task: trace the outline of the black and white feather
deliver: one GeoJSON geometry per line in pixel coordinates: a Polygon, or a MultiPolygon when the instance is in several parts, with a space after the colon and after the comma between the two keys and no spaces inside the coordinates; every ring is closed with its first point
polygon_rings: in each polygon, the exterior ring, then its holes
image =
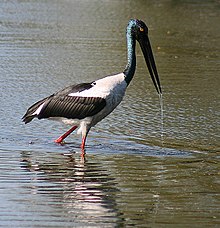
{"type": "Polygon", "coordinates": [[[82,119],[96,114],[104,108],[106,104],[105,99],[98,97],[89,97],[73,96],[69,96],[70,93],[79,93],[85,90],[92,88],[93,84],[91,83],[84,83],[82,84],[70,86],[42,100],[31,106],[23,118],[25,123],[30,122],[35,116],[39,119],[57,117],[63,117],[69,119],[82,119]]]}
{"type": "Polygon", "coordinates": [[[61,121],[67,124],[72,124],[80,125],[81,128],[79,132],[83,130],[84,134],[93,126],[111,112],[121,101],[124,95],[127,85],[124,79],[124,73],[106,77],[102,79],[95,81],[91,83],[84,83],[76,85],[69,86],[64,89],[45,98],[32,105],[27,111],[23,117],[23,121],[28,124],[34,118],[43,119],[47,118],[61,121]],[[86,129],[82,129],[83,126],[86,129]]]}

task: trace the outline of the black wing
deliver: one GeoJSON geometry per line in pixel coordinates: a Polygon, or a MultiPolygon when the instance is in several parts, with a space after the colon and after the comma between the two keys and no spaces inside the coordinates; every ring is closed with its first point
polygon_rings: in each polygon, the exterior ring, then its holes
{"type": "Polygon", "coordinates": [[[95,85],[94,81],[93,83],[84,83],[67,87],[64,89],[50,96],[39,101],[30,107],[22,118],[25,123],[30,122],[35,116],[39,119],[53,117],[63,117],[73,119],[82,119],[86,117],[92,116],[96,114],[102,110],[106,105],[106,100],[100,97],[89,97],[71,96],[67,95],[71,93],[81,92],[91,88],[95,85]],[[39,114],[34,113],[42,104],[43,106],[39,114]]]}
{"type": "Polygon", "coordinates": [[[86,117],[92,116],[96,114],[100,111],[105,107],[106,103],[105,99],[98,97],[89,97],[71,96],[65,95],[67,96],[55,96],[50,98],[44,105],[41,111],[38,116],[39,119],[53,117],[63,117],[73,119],[82,119],[86,117]]]}

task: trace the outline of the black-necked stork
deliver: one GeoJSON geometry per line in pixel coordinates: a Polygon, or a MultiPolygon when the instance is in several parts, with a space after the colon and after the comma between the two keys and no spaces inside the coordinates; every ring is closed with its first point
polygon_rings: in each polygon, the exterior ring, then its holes
{"type": "Polygon", "coordinates": [[[125,94],[126,89],[134,76],[136,65],[136,56],[135,52],[136,40],[138,41],[142,50],[151,77],[158,93],[162,94],[159,78],[150,43],[148,36],[148,28],[143,21],[136,19],[131,19],[128,23],[126,32],[127,42],[127,64],[125,70],[121,73],[105,77],[90,83],[85,83],[69,86],[60,91],[53,94],[37,102],[30,107],[22,118],[25,123],[29,123],[34,118],[43,119],[47,118],[61,121],[72,126],[72,128],[63,135],[54,141],[60,143],[79,126],[78,134],[82,133],[82,141],[81,145],[82,153],[84,153],[85,143],[89,130],[114,110],[122,100],[125,94]]]}

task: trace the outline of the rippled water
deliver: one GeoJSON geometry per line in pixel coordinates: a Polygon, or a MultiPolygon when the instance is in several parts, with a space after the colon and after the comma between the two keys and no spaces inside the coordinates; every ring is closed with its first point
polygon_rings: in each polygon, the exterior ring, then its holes
{"type": "Polygon", "coordinates": [[[218,227],[220,222],[219,203],[220,184],[219,173],[220,132],[219,127],[220,112],[219,77],[220,61],[219,32],[219,1],[207,1],[203,2],[191,1],[1,1],[0,6],[0,93],[1,101],[0,112],[1,116],[0,165],[0,226],[5,227],[119,227],[127,226],[154,227],[218,227]],[[59,123],[46,121],[34,121],[28,125],[22,124],[21,119],[27,108],[34,102],[69,84],[95,80],[104,76],[122,71],[126,63],[125,28],[129,19],[135,17],[143,19],[149,25],[149,33],[163,89],[163,118],[161,119],[160,101],[149,77],[142,55],[138,47],[136,74],[121,105],[107,118],[93,129],[89,135],[86,151],[86,161],[80,159],[80,137],[74,134],[67,139],[68,143],[62,146],[57,145],[52,141],[68,128],[59,123]]]}

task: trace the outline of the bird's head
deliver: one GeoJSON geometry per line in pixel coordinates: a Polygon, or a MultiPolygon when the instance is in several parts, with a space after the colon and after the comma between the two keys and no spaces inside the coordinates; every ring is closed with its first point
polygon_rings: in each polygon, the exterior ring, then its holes
{"type": "Polygon", "coordinates": [[[143,39],[144,37],[148,36],[148,28],[144,22],[140,20],[136,19],[131,19],[128,24],[127,30],[130,30],[132,35],[133,36],[134,36],[137,41],[139,41],[143,39]]]}
{"type": "Polygon", "coordinates": [[[136,19],[131,19],[128,24],[127,29],[127,34],[129,34],[130,33],[133,38],[139,42],[140,46],[142,51],[151,77],[154,85],[158,93],[158,94],[162,94],[159,77],[154,59],[151,47],[150,42],[148,35],[148,28],[144,22],[140,20],[136,19]]]}

